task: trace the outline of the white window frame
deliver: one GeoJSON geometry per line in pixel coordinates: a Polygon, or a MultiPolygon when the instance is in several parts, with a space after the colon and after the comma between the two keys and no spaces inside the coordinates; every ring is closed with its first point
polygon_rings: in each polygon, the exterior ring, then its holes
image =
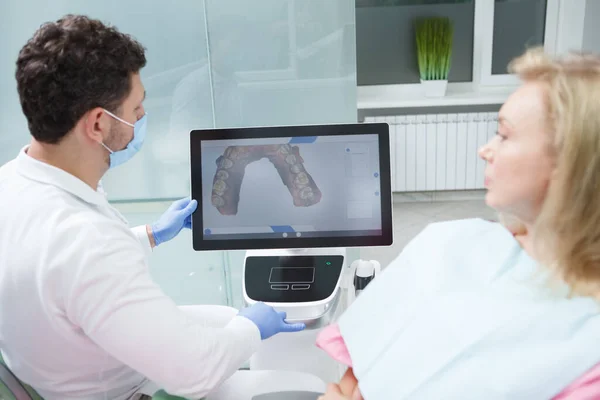
{"type": "MultiPolygon", "coordinates": [[[[491,75],[493,40],[494,0],[475,0],[472,79],[470,82],[448,83],[446,96],[439,98],[426,98],[422,96],[422,85],[417,84],[361,85],[357,87],[358,109],[366,110],[371,109],[477,104],[494,104],[503,103],[506,98],[519,84],[517,78],[509,74],[491,75]]],[[[544,41],[546,50],[554,54],[562,54],[571,50],[582,50],[586,0],[548,0],[546,13],[545,34],[544,41]]]]}
{"type": "MultiPolygon", "coordinates": [[[[556,42],[556,54],[563,54],[572,51],[579,51],[582,49],[585,23],[585,16],[587,0],[560,0],[560,8],[558,18],[558,22],[556,42]]],[[[589,0],[593,2],[598,0],[589,0]]]]}
{"type": "MultiPolygon", "coordinates": [[[[480,21],[485,13],[485,5],[479,3],[483,0],[474,0],[474,12],[472,77],[470,81],[464,82],[448,82],[446,96],[438,99],[422,97],[423,88],[421,83],[407,84],[361,85],[357,86],[358,109],[371,109],[422,106],[455,105],[484,104],[504,102],[505,93],[492,93],[481,96],[479,85],[481,74],[481,66],[482,54],[485,42],[479,32],[483,26],[480,21]]],[[[498,87],[490,89],[497,91],[498,87]]]]}
{"type": "MultiPolygon", "coordinates": [[[[492,74],[493,42],[494,22],[495,0],[475,0],[476,13],[475,28],[475,33],[481,35],[480,72],[479,85],[484,87],[489,86],[515,86],[519,84],[517,77],[511,74],[492,74]]],[[[561,4],[561,0],[547,0],[546,14],[545,19],[544,46],[545,51],[551,54],[555,54],[557,50],[557,40],[559,33],[559,13],[561,4]]]]}

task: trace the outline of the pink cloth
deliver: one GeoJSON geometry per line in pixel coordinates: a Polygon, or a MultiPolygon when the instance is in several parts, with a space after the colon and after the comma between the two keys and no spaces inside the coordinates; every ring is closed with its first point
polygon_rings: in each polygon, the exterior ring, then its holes
{"type": "Polygon", "coordinates": [[[341,334],[338,324],[331,324],[322,330],[317,337],[316,341],[316,345],[327,353],[331,357],[335,360],[349,367],[352,366],[351,358],[341,334]]]}
{"type": "Polygon", "coordinates": [[[553,400],[600,400],[600,363],[599,363],[571,384],[558,395],[553,398],[553,400]]]}
{"type": "MultiPolygon", "coordinates": [[[[600,362],[571,384],[551,400],[600,400],[600,362]]],[[[327,353],[331,357],[335,360],[349,367],[352,367],[352,361],[339,328],[338,324],[332,324],[322,330],[318,336],[316,341],[316,345],[327,353]]]]}

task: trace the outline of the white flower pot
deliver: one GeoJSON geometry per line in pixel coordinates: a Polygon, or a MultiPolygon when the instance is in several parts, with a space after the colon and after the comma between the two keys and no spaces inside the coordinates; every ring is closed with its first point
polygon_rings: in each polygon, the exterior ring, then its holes
{"type": "Polygon", "coordinates": [[[421,78],[421,83],[423,87],[425,97],[441,97],[445,96],[448,82],[447,80],[422,80],[421,78]]]}

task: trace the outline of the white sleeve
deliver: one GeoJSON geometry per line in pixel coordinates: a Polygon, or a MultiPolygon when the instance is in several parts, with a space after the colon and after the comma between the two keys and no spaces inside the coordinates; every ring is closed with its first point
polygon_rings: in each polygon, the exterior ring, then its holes
{"type": "Polygon", "coordinates": [[[228,378],[251,357],[261,343],[259,330],[249,319],[229,313],[228,322],[222,321],[223,327],[215,327],[214,313],[198,312],[192,316],[179,308],[151,279],[145,257],[128,228],[115,223],[106,223],[101,225],[79,227],[80,239],[89,245],[74,242],[72,248],[82,248],[74,253],[72,262],[77,264],[76,273],[67,281],[65,307],[66,316],[78,326],[97,344],[112,356],[145,376],[171,394],[189,398],[202,398],[228,378]]]}
{"type": "Polygon", "coordinates": [[[146,227],[145,225],[142,225],[131,228],[131,230],[137,238],[140,243],[144,249],[144,251],[146,255],[150,255],[152,252],[152,247],[147,232],[146,227]]]}
{"type": "Polygon", "coordinates": [[[179,307],[184,313],[202,323],[207,327],[220,328],[224,327],[238,314],[238,310],[232,307],[217,305],[184,305],[179,307]]]}

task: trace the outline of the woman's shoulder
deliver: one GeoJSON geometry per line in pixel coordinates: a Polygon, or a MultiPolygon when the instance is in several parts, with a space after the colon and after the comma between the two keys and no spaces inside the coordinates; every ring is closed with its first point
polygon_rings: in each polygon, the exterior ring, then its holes
{"type": "Polygon", "coordinates": [[[421,274],[425,274],[432,283],[432,287],[438,287],[449,285],[454,289],[460,287],[472,289],[483,283],[487,284],[501,276],[508,271],[520,271],[524,268],[529,272],[529,264],[521,262],[528,260],[521,258],[518,243],[509,231],[500,223],[477,218],[433,223],[429,225],[407,245],[403,252],[402,258],[409,264],[417,266],[428,265],[421,274]]]}
{"type": "Polygon", "coordinates": [[[479,236],[483,233],[494,233],[506,235],[510,235],[510,233],[503,225],[496,221],[488,220],[480,218],[471,218],[467,219],[452,220],[430,223],[418,236],[424,237],[431,235],[444,235],[450,237],[479,236]]]}
{"type": "Polygon", "coordinates": [[[436,248],[451,247],[453,248],[466,246],[471,248],[477,245],[478,242],[488,242],[492,240],[499,244],[503,242],[512,244],[514,241],[512,234],[501,224],[495,221],[478,218],[465,219],[435,222],[428,225],[408,244],[406,250],[408,250],[412,247],[420,247],[424,244],[430,245],[435,244],[436,248]]]}

